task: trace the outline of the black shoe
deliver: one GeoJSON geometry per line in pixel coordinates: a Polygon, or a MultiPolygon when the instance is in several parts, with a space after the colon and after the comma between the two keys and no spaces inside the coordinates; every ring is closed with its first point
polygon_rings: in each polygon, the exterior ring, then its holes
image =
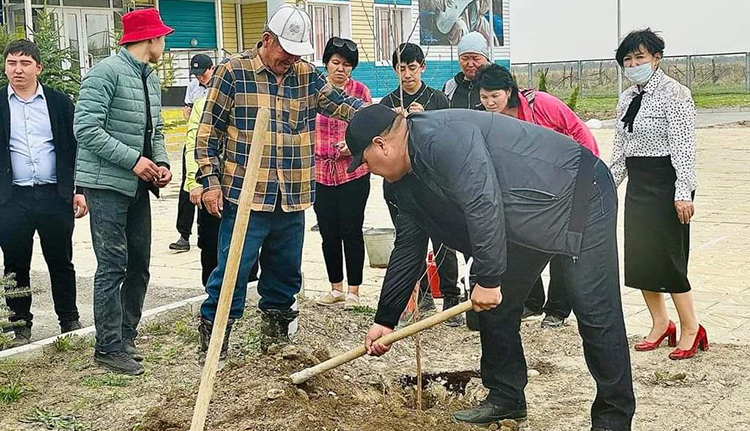
{"type": "Polygon", "coordinates": [[[139,362],[143,361],[144,358],[136,347],[134,339],[123,339],[123,348],[128,355],[135,361],[139,362]]]}
{"type": "MultiPolygon", "coordinates": [[[[200,318],[199,327],[198,326],[200,347],[199,356],[199,360],[201,363],[205,363],[205,358],[210,344],[210,340],[213,329],[213,322],[210,321],[204,318],[200,318]]],[[[219,358],[221,360],[225,360],[228,354],[229,340],[234,319],[229,319],[225,330],[225,334],[219,358]]]]}
{"type": "MultiPolygon", "coordinates": [[[[453,296],[445,295],[443,301],[443,311],[444,311],[457,305],[460,303],[460,298],[457,296],[453,296]]],[[[457,327],[465,325],[465,319],[462,313],[446,320],[445,324],[450,327],[457,327]]]]}
{"type": "Polygon", "coordinates": [[[21,326],[17,326],[13,327],[14,337],[7,346],[10,348],[18,347],[29,344],[31,341],[31,327],[26,325],[21,326]]]}
{"type": "Polygon", "coordinates": [[[72,320],[74,321],[62,322],[60,323],[61,333],[62,334],[63,334],[77,330],[82,329],[83,327],[79,320],[72,320]]]}
{"type": "Polygon", "coordinates": [[[176,242],[172,243],[169,245],[169,249],[174,251],[185,252],[190,250],[190,244],[188,239],[182,236],[180,236],[180,237],[176,242]]]}
{"type": "Polygon", "coordinates": [[[274,345],[281,345],[291,343],[288,332],[289,324],[299,315],[299,311],[295,310],[289,310],[269,309],[267,310],[261,310],[261,324],[260,345],[262,353],[267,353],[269,348],[274,345]]]}
{"type": "Polygon", "coordinates": [[[592,428],[592,431],[614,431],[614,430],[607,428],[592,428]]]}
{"type": "Polygon", "coordinates": [[[526,320],[526,319],[542,315],[542,311],[533,310],[529,309],[524,306],[524,308],[523,312],[521,316],[521,320],[526,320]]]}
{"type": "Polygon", "coordinates": [[[544,318],[542,319],[541,324],[541,328],[558,328],[563,326],[566,320],[549,314],[546,314],[544,318]]]}
{"type": "Polygon", "coordinates": [[[122,374],[135,376],[143,374],[145,370],[143,366],[137,362],[123,349],[112,352],[106,352],[95,351],[94,360],[97,364],[113,372],[122,374]]]}
{"type": "Polygon", "coordinates": [[[418,296],[419,300],[419,310],[422,315],[424,315],[429,312],[436,310],[436,306],[431,292],[428,287],[427,293],[422,294],[420,289],[420,292],[418,296]]]}
{"type": "Polygon", "coordinates": [[[514,410],[509,410],[495,405],[487,401],[485,401],[478,406],[472,409],[457,411],[452,414],[452,420],[456,423],[465,423],[482,426],[488,426],[492,424],[506,419],[521,420],[525,420],[527,416],[527,411],[525,406],[514,410]]]}

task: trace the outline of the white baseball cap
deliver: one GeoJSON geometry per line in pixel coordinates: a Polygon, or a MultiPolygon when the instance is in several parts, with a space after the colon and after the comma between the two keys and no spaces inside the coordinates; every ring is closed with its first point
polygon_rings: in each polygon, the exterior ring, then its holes
{"type": "Polygon", "coordinates": [[[291,5],[282,5],[273,14],[267,22],[267,28],[278,37],[281,47],[289,54],[297,56],[305,56],[313,53],[314,49],[310,41],[311,23],[309,16],[304,10],[291,5]]]}

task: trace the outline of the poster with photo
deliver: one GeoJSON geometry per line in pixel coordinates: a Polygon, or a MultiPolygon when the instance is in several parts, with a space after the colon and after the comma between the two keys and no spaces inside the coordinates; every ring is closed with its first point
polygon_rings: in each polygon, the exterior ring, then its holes
{"type": "Polygon", "coordinates": [[[503,25],[503,0],[419,0],[420,18],[420,42],[421,46],[435,45],[442,46],[457,45],[463,35],[473,31],[481,32],[490,44],[493,40],[496,46],[504,46],[503,25]],[[492,8],[492,17],[490,13],[492,8]]]}

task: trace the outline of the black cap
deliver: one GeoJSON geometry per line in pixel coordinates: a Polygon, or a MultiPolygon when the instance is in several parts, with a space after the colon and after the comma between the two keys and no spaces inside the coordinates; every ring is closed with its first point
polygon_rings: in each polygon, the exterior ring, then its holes
{"type": "Polygon", "coordinates": [[[213,66],[213,61],[208,55],[204,54],[198,54],[193,56],[190,63],[190,74],[193,75],[198,76],[202,75],[209,69],[213,66]]]}
{"type": "Polygon", "coordinates": [[[379,104],[375,104],[363,108],[356,112],[350,121],[345,134],[346,145],[352,154],[353,158],[347,171],[350,173],[356,170],[362,163],[362,156],[364,151],[371,143],[373,138],[381,134],[392,125],[398,114],[384,105],[379,104]]]}

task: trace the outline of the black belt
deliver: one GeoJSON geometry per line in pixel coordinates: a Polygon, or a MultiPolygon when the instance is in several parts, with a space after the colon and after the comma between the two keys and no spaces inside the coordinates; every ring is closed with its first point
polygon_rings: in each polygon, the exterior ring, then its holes
{"type": "Polygon", "coordinates": [[[588,216],[588,207],[587,203],[593,189],[594,174],[594,170],[597,159],[590,150],[581,146],[581,155],[574,193],[572,203],[571,219],[569,225],[569,231],[583,234],[585,229],[588,216]]]}

